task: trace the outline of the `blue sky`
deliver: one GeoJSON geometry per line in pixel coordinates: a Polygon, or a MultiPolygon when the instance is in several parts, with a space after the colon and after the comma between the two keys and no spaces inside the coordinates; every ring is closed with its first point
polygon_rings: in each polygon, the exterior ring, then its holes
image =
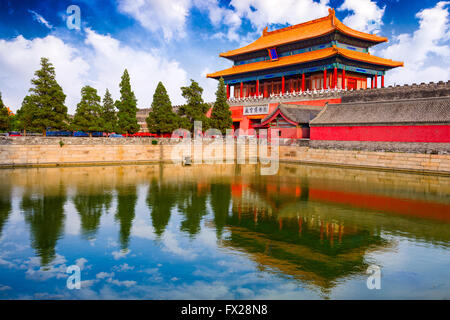
{"type": "Polygon", "coordinates": [[[216,80],[205,79],[205,74],[231,66],[231,62],[218,57],[219,53],[245,45],[258,38],[265,26],[274,29],[306,21],[327,15],[329,6],[335,8],[338,18],[349,26],[359,30],[389,37],[389,43],[380,45],[372,49],[371,53],[384,57],[405,62],[405,67],[389,72],[386,79],[388,85],[431,81],[450,80],[450,1],[412,0],[281,0],[236,0],[228,1],[206,0],[146,0],[50,1],[16,1],[0,0],[0,88],[5,104],[17,110],[30,86],[30,82],[42,56],[49,57],[55,66],[58,80],[67,95],[68,112],[73,113],[80,98],[81,87],[85,85],[95,86],[102,97],[107,87],[118,99],[118,84],[124,68],[128,68],[140,108],[149,107],[158,81],[162,81],[168,90],[173,104],[183,104],[180,87],[189,84],[189,79],[195,79],[204,87],[204,100],[212,102],[217,85],[216,80]],[[71,5],[79,5],[81,21],[80,30],[67,28],[67,8],[71,5]]]}

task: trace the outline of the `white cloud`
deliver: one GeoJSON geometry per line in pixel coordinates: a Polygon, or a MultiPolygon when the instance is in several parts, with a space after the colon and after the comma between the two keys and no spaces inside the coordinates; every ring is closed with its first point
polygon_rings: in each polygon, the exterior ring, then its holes
{"type": "Polygon", "coordinates": [[[280,1],[264,0],[232,0],[230,4],[234,7],[238,16],[248,18],[253,25],[259,30],[270,24],[296,24],[318,18],[328,15],[329,0],[321,0],[318,2],[311,0],[284,0],[280,1]]]}
{"type": "Polygon", "coordinates": [[[35,20],[49,29],[52,29],[53,27],[43,16],[32,10],[29,10],[27,11],[33,15],[33,19],[35,20]]]}
{"type": "Polygon", "coordinates": [[[57,81],[62,87],[67,96],[66,103],[69,109],[69,113],[73,114],[80,99],[80,90],[85,85],[92,85],[98,90],[98,94],[102,96],[108,87],[115,99],[119,98],[119,85],[121,76],[126,67],[129,71],[132,87],[138,100],[138,108],[150,107],[154,91],[159,80],[163,82],[174,104],[179,104],[184,102],[180,92],[180,87],[187,84],[187,72],[182,69],[177,61],[165,59],[164,54],[157,50],[136,49],[125,45],[118,40],[108,35],[101,35],[90,29],[86,29],[84,46],[76,48],[53,35],[49,35],[44,38],[26,39],[22,35],[10,40],[0,40],[0,89],[5,104],[15,110],[19,109],[23,99],[31,85],[30,80],[34,77],[34,73],[39,67],[40,57],[48,57],[55,68],[57,81]]]}
{"type": "Polygon", "coordinates": [[[145,28],[153,32],[157,32],[162,30],[165,39],[169,40],[175,37],[183,37],[186,35],[185,30],[185,25],[191,4],[191,0],[166,0],[162,1],[158,0],[119,0],[118,10],[129,15],[135,19],[145,28]]]}
{"type": "Polygon", "coordinates": [[[60,39],[52,35],[47,36],[44,38],[36,38],[32,40],[27,40],[21,34],[17,37],[10,40],[0,40],[0,76],[0,86],[5,104],[16,110],[20,107],[23,99],[31,85],[30,81],[34,77],[34,73],[40,66],[40,57],[48,57],[55,67],[57,81],[62,86],[64,91],[67,96],[66,103],[73,111],[79,100],[80,91],[89,70],[89,65],[81,55],[79,50],[65,43],[60,39]]]}
{"type": "Polygon", "coordinates": [[[382,8],[378,7],[376,1],[368,0],[345,0],[343,4],[339,8],[339,10],[347,10],[353,12],[343,20],[343,23],[350,27],[360,31],[371,33],[375,33],[379,32],[382,25],[382,19],[385,11],[386,5],[382,8]]]}
{"type": "Polygon", "coordinates": [[[419,28],[411,34],[400,34],[393,39],[393,44],[380,52],[381,56],[400,61],[404,61],[405,66],[395,69],[388,73],[387,84],[399,84],[415,82],[417,83],[442,80],[447,81],[450,77],[450,47],[449,43],[450,27],[449,1],[437,3],[435,7],[421,10],[415,15],[419,20],[419,28]]]}

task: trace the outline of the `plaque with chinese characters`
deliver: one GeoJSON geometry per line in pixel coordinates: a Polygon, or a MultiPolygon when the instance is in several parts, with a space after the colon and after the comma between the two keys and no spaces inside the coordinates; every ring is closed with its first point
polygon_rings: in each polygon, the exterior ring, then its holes
{"type": "Polygon", "coordinates": [[[267,105],[261,105],[259,106],[245,106],[243,110],[243,115],[259,115],[268,114],[269,112],[269,106],[267,105]]]}

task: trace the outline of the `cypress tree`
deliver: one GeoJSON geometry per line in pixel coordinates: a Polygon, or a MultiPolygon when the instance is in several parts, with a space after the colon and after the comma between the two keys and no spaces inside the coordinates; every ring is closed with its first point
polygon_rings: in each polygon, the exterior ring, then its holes
{"type": "Polygon", "coordinates": [[[115,132],[117,128],[117,117],[114,102],[108,89],[106,89],[106,91],[105,95],[103,99],[103,103],[102,107],[101,114],[103,125],[103,131],[108,133],[115,132]]]}
{"type": "Polygon", "coordinates": [[[224,134],[226,133],[226,129],[230,129],[233,123],[232,122],[231,111],[227,102],[227,96],[226,89],[223,78],[220,78],[216,95],[216,100],[213,107],[211,115],[211,126],[214,128],[220,130],[224,134]]]}
{"type": "Polygon", "coordinates": [[[194,121],[202,121],[202,128],[204,131],[210,128],[210,119],[206,117],[206,114],[209,109],[210,108],[208,104],[204,102],[202,98],[203,88],[201,88],[197,82],[191,79],[191,85],[188,87],[182,87],[182,96],[187,100],[187,104],[180,107],[178,111],[178,114],[183,117],[181,121],[181,127],[185,128],[193,132],[194,125],[194,121]]]}
{"type": "Polygon", "coordinates": [[[117,116],[118,118],[118,127],[121,132],[128,133],[132,134],[138,132],[140,127],[137,121],[136,113],[137,111],[137,101],[135,97],[134,92],[131,90],[130,77],[126,68],[121,78],[120,87],[120,91],[121,95],[120,100],[116,101],[116,106],[118,110],[117,116]]]}
{"type": "Polygon", "coordinates": [[[55,70],[53,66],[47,58],[41,58],[41,68],[35,72],[35,78],[30,81],[34,87],[29,89],[31,94],[25,97],[24,101],[27,105],[26,112],[32,111],[32,126],[37,130],[44,132],[44,136],[47,128],[51,128],[57,130],[65,129],[67,126],[68,115],[67,117],[67,107],[64,105],[66,96],[61,87],[57,82],[55,78],[55,70]],[[28,105],[32,103],[32,107],[28,105]]]}
{"type": "Polygon", "coordinates": [[[97,90],[89,86],[82,87],[81,93],[82,97],[80,103],[77,104],[77,109],[74,118],[72,122],[72,126],[74,130],[79,130],[89,132],[89,136],[92,136],[92,132],[97,131],[103,131],[103,124],[101,116],[101,111],[102,111],[100,103],[101,99],[97,94],[97,90]]]}
{"type": "Polygon", "coordinates": [[[177,115],[173,111],[171,102],[166,90],[162,82],[159,82],[153,96],[152,106],[151,111],[146,119],[147,125],[150,133],[155,133],[159,134],[166,133],[170,133],[177,129],[179,125],[179,120],[177,115]]]}
{"type": "Polygon", "coordinates": [[[0,132],[4,131],[8,131],[10,127],[10,116],[9,111],[5,105],[4,105],[2,100],[1,93],[0,94],[0,132]]]}

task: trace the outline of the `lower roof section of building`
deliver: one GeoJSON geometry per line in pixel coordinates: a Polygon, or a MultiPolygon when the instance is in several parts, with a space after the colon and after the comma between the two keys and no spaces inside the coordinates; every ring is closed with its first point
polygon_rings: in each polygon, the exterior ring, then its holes
{"type": "Polygon", "coordinates": [[[369,76],[384,75],[385,71],[396,67],[403,66],[403,62],[395,61],[374,56],[368,53],[359,52],[333,46],[328,48],[282,57],[275,61],[262,61],[234,66],[230,68],[207,75],[207,77],[216,79],[223,77],[227,84],[265,79],[277,77],[316,72],[326,69],[336,68],[365,74],[369,76]]]}

